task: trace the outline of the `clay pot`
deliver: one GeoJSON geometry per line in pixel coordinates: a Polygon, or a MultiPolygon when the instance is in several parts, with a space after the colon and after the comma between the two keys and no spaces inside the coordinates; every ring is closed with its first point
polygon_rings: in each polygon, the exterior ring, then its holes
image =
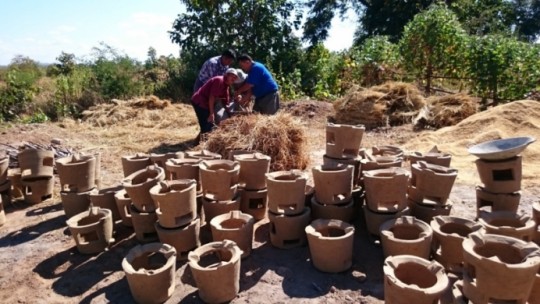
{"type": "Polygon", "coordinates": [[[207,150],[193,150],[195,151],[190,151],[184,152],[184,157],[187,158],[197,159],[204,160],[218,160],[222,158],[221,154],[211,152],[207,150]]]}
{"type": "Polygon", "coordinates": [[[90,207],[87,211],[82,212],[68,219],[66,223],[76,243],[79,252],[85,254],[91,254],[101,252],[107,248],[115,240],[112,238],[113,228],[113,223],[111,210],[97,207],[90,207]]]}
{"type": "Polygon", "coordinates": [[[260,153],[260,152],[249,150],[238,149],[236,150],[229,150],[227,154],[227,159],[232,161],[236,160],[235,157],[235,156],[239,155],[248,154],[260,153]]]}
{"type": "Polygon", "coordinates": [[[506,160],[494,161],[479,159],[475,161],[479,175],[481,181],[484,185],[485,190],[492,193],[512,193],[521,190],[522,168],[522,156],[517,156],[506,160]]]}
{"type": "Polygon", "coordinates": [[[406,255],[390,256],[386,258],[383,266],[384,276],[384,297],[385,303],[392,304],[406,304],[410,303],[421,304],[429,304],[438,303],[442,296],[449,286],[449,280],[444,271],[444,268],[438,263],[434,261],[430,261],[416,256],[406,255]]]}
{"type": "Polygon", "coordinates": [[[252,216],[237,210],[228,213],[219,215],[213,218],[210,222],[213,242],[216,242],[226,240],[234,241],[243,252],[241,257],[245,258],[250,255],[252,249],[252,245],[254,220],[252,216]]]}
{"type": "Polygon", "coordinates": [[[126,275],[132,296],[137,303],[162,303],[171,297],[175,289],[176,263],[176,250],[171,246],[167,244],[157,243],[152,243],[144,245],[137,245],[131,249],[122,261],[122,267],[126,275]]]}
{"type": "Polygon", "coordinates": [[[2,156],[0,156],[0,184],[4,183],[7,180],[8,176],[9,161],[9,157],[8,157],[4,155],[2,156]]]}
{"type": "Polygon", "coordinates": [[[445,267],[448,271],[460,271],[463,263],[463,251],[462,242],[469,234],[483,229],[482,225],[471,220],[463,218],[451,216],[435,216],[430,223],[433,233],[432,249],[434,258],[445,267]]]}
{"type": "Polygon", "coordinates": [[[18,153],[18,158],[19,166],[21,170],[21,176],[22,180],[29,179],[42,179],[49,178],[53,176],[54,163],[54,153],[53,151],[34,149],[24,149],[18,153]]]}
{"type": "Polygon", "coordinates": [[[205,160],[200,163],[200,177],[203,195],[209,199],[218,200],[231,200],[236,194],[238,185],[240,166],[238,162],[226,160],[205,160]]]}
{"type": "Polygon", "coordinates": [[[314,267],[321,271],[326,272],[335,273],[344,271],[348,269],[352,266],[353,243],[355,227],[340,220],[319,219],[314,221],[309,225],[305,227],[305,232],[307,236],[311,257],[314,267]]]}
{"type": "Polygon", "coordinates": [[[518,215],[512,212],[501,211],[489,212],[480,211],[479,218],[479,223],[485,227],[487,233],[502,235],[513,237],[529,242],[533,240],[536,229],[536,223],[528,216],[522,215],[518,215]]]}
{"type": "Polygon", "coordinates": [[[76,192],[69,192],[61,191],[60,194],[62,204],[66,217],[70,218],[82,212],[87,211],[91,203],[89,195],[92,190],[78,193],[76,192]]]}
{"type": "Polygon", "coordinates": [[[362,178],[365,171],[375,170],[388,168],[395,167],[402,167],[403,158],[399,157],[389,156],[370,156],[370,158],[362,159],[361,161],[360,170],[361,168],[360,177],[361,181],[359,183],[360,186],[363,186],[363,182],[362,178]]]}
{"type": "Polygon", "coordinates": [[[71,155],[57,160],[56,163],[57,172],[59,177],[62,191],[79,192],[85,192],[95,188],[96,159],[92,156],[71,155]]]}
{"type": "Polygon", "coordinates": [[[427,163],[441,166],[446,167],[450,167],[452,155],[439,151],[435,145],[430,151],[424,154],[420,152],[413,152],[408,156],[410,161],[411,165],[420,161],[423,161],[427,163]]]}
{"type": "Polygon", "coordinates": [[[402,149],[396,146],[391,146],[387,145],[389,146],[375,146],[371,148],[371,151],[364,150],[363,152],[363,156],[367,158],[366,154],[371,153],[371,155],[376,156],[387,156],[391,157],[402,158],[404,157],[404,153],[402,149]]]}
{"type": "Polygon", "coordinates": [[[199,166],[202,160],[198,159],[193,159],[185,158],[183,159],[171,159],[167,160],[165,164],[167,173],[170,175],[166,178],[169,180],[190,179],[193,179],[197,181],[197,192],[201,192],[200,175],[200,168],[199,166]]]}
{"type": "Polygon", "coordinates": [[[0,198],[4,203],[11,204],[11,200],[12,196],[11,191],[12,186],[11,185],[11,181],[9,180],[7,180],[3,182],[5,183],[0,184],[0,198]]]}
{"type": "Polygon", "coordinates": [[[167,160],[172,159],[181,159],[185,156],[183,152],[170,152],[168,153],[159,153],[161,154],[155,153],[151,153],[149,156],[151,164],[157,165],[158,166],[164,169],[166,168],[166,164],[167,160]]]}
{"type": "Polygon", "coordinates": [[[274,214],[273,212],[269,211],[268,216],[270,224],[270,238],[271,244],[275,247],[283,249],[289,249],[305,245],[306,241],[305,227],[308,226],[311,220],[311,208],[305,207],[302,213],[295,215],[274,214]]]}
{"type": "Polygon", "coordinates": [[[355,158],[345,159],[339,159],[330,157],[326,155],[323,155],[323,166],[331,167],[335,167],[340,165],[344,165],[345,166],[349,165],[353,166],[353,187],[354,187],[358,186],[360,175],[360,166],[362,158],[359,156],[353,157],[355,158]]]}
{"type": "Polygon", "coordinates": [[[326,153],[329,157],[345,159],[355,158],[358,154],[365,129],[364,125],[344,125],[328,123],[326,127],[326,153]]]}
{"type": "Polygon", "coordinates": [[[315,219],[333,219],[340,220],[346,222],[352,222],[354,215],[354,202],[352,199],[348,202],[342,204],[336,205],[325,205],[318,202],[315,196],[311,200],[312,218],[315,219]]]}
{"type": "Polygon", "coordinates": [[[104,208],[111,210],[114,222],[118,221],[122,219],[120,212],[119,212],[115,198],[116,193],[124,189],[122,186],[116,186],[114,187],[105,188],[100,190],[95,189],[90,191],[89,195],[90,201],[94,206],[104,208]]]}
{"type": "Polygon", "coordinates": [[[192,179],[181,179],[183,180],[165,181],[159,183],[150,189],[150,194],[157,208],[156,212],[161,226],[165,228],[175,228],[187,225],[197,218],[196,187],[196,181],[192,179]]]}
{"type": "Polygon", "coordinates": [[[335,204],[342,204],[351,201],[351,198],[353,186],[353,166],[338,165],[336,166],[316,166],[312,168],[312,173],[314,182],[315,196],[318,202],[322,204],[326,204],[330,205],[335,204]]]}
{"type": "Polygon", "coordinates": [[[252,154],[242,154],[234,156],[234,160],[240,164],[239,181],[239,186],[247,190],[257,190],[266,189],[266,175],[269,171],[271,159],[269,156],[259,153],[254,153],[252,154]]]}
{"type": "Polygon", "coordinates": [[[142,170],[146,168],[151,165],[151,163],[149,155],[139,153],[135,155],[125,156],[121,157],[122,166],[124,175],[124,177],[127,177],[138,171],[142,170]]]}
{"type": "Polygon", "coordinates": [[[256,221],[264,219],[266,215],[267,209],[267,189],[259,190],[250,190],[242,189],[240,192],[240,210],[244,213],[251,215],[256,221]]]}
{"type": "Polygon", "coordinates": [[[52,198],[54,183],[54,177],[45,177],[41,178],[31,178],[22,179],[23,189],[23,195],[26,202],[30,204],[37,204],[49,199],[52,198]]]}
{"type": "MultiPolygon", "coordinates": [[[[447,201],[445,205],[432,204],[418,203],[408,199],[408,205],[411,211],[411,215],[427,223],[431,222],[432,219],[436,216],[446,216],[450,215],[452,208],[453,204],[447,201]]],[[[424,200],[423,202],[428,202],[428,200],[424,200]]]]}
{"type": "Polygon", "coordinates": [[[406,215],[410,215],[410,209],[407,207],[400,211],[393,213],[381,213],[375,212],[370,210],[367,205],[362,206],[362,210],[364,214],[366,225],[368,232],[373,236],[379,237],[380,231],[380,227],[384,222],[406,215]]]}
{"type": "Polygon", "coordinates": [[[409,255],[417,256],[425,259],[429,259],[433,232],[430,226],[426,223],[411,216],[402,216],[402,217],[386,221],[380,227],[380,233],[384,256],[409,255]]]}
{"type": "Polygon", "coordinates": [[[268,209],[275,214],[295,215],[304,212],[305,195],[305,191],[307,179],[301,171],[297,170],[290,171],[279,171],[268,173],[266,174],[268,191],[268,209]]]}
{"type": "Polygon", "coordinates": [[[11,195],[13,199],[21,199],[24,197],[23,194],[23,187],[21,177],[21,173],[20,168],[14,168],[12,169],[8,169],[8,179],[11,183],[11,189],[12,187],[11,195]]]}
{"type": "Polygon", "coordinates": [[[188,224],[188,225],[176,228],[165,228],[161,226],[159,221],[155,223],[155,229],[157,232],[160,242],[168,244],[172,246],[176,249],[177,255],[177,260],[186,260],[189,252],[195,249],[201,245],[200,238],[200,220],[201,219],[197,218],[188,224]]]}
{"type": "MultiPolygon", "coordinates": [[[[95,184],[97,189],[101,189],[101,159],[102,153],[100,152],[94,152],[94,153],[89,154],[95,158],[95,163],[94,182],[95,184]]],[[[82,154],[83,156],[87,154],[82,154]]]]}
{"type": "Polygon", "coordinates": [[[117,192],[116,192],[114,196],[117,208],[121,218],[122,222],[123,225],[129,227],[133,227],[131,212],[131,207],[132,201],[125,190],[126,189],[123,189],[117,192]]]}
{"type": "Polygon", "coordinates": [[[164,180],[164,169],[158,166],[149,166],[144,169],[135,172],[122,180],[122,185],[131,199],[134,206],[141,212],[151,212],[155,211],[156,207],[150,194],[150,189],[159,182],[164,180]]]}
{"type": "Polygon", "coordinates": [[[404,209],[407,205],[407,189],[409,177],[408,171],[402,168],[392,167],[392,168],[364,171],[364,184],[366,204],[369,206],[370,210],[383,213],[384,212],[397,212],[404,209]]]}
{"type": "MultiPolygon", "coordinates": [[[[315,192],[315,190],[313,186],[308,184],[306,184],[305,193],[305,200],[304,202],[305,206],[310,207],[311,207],[311,200],[313,199],[315,192]]],[[[354,195],[354,192],[353,193],[354,195]]]]}
{"type": "Polygon", "coordinates": [[[140,211],[132,204],[130,207],[130,211],[132,219],[133,228],[135,232],[138,241],[144,243],[153,242],[158,240],[158,236],[154,224],[158,220],[156,212],[148,212],[140,211]]]}
{"type": "Polygon", "coordinates": [[[478,218],[480,208],[487,207],[485,206],[491,207],[491,211],[506,211],[516,213],[518,209],[521,197],[521,192],[507,193],[493,193],[486,191],[482,186],[477,186],[476,189],[477,215],[478,218]]]}
{"type": "Polygon", "coordinates": [[[458,173],[456,169],[449,168],[430,164],[422,161],[411,165],[412,174],[411,185],[415,186],[420,195],[425,199],[431,200],[439,204],[444,205],[449,197],[455,180],[458,173]]]}
{"type": "Polygon", "coordinates": [[[190,252],[188,256],[189,264],[198,289],[199,296],[205,303],[221,303],[230,301],[236,297],[239,291],[241,257],[242,251],[233,241],[227,240],[219,242],[212,242],[204,245],[190,252]]]}
{"type": "Polygon", "coordinates": [[[476,232],[470,234],[463,242],[463,257],[464,261],[463,282],[463,293],[469,299],[473,299],[474,303],[487,303],[492,301],[511,300],[521,303],[525,303],[532,288],[540,265],[540,250],[538,246],[512,237],[492,234],[483,234],[476,232]]]}
{"type": "Polygon", "coordinates": [[[540,245],[540,203],[538,202],[534,202],[532,205],[532,212],[533,220],[535,221],[536,225],[536,229],[535,233],[534,242],[539,245],[540,245]]]}
{"type": "Polygon", "coordinates": [[[240,194],[231,200],[215,201],[217,200],[210,200],[203,196],[202,204],[204,211],[205,222],[209,222],[215,217],[219,215],[228,213],[228,212],[236,210],[240,210],[240,194]]]}

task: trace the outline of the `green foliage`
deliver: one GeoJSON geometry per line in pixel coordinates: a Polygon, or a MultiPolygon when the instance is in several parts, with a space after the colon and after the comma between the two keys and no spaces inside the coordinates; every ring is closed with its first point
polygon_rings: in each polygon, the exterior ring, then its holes
{"type": "Polygon", "coordinates": [[[396,44],[391,43],[388,36],[376,36],[366,39],[359,47],[354,47],[351,51],[351,57],[353,61],[352,67],[353,77],[360,80],[360,84],[363,86],[371,86],[380,84],[386,80],[393,78],[393,74],[399,69],[400,61],[400,57],[398,48],[396,44]]]}
{"type": "Polygon", "coordinates": [[[38,123],[42,123],[46,122],[50,120],[48,116],[42,111],[40,110],[35,111],[35,112],[28,116],[29,115],[24,115],[20,120],[21,123],[26,124],[38,123]]]}
{"type": "Polygon", "coordinates": [[[142,80],[142,68],[140,63],[124,54],[120,54],[113,48],[103,43],[100,48],[94,47],[94,61],[90,64],[94,76],[93,89],[99,92],[107,100],[114,98],[120,98],[127,99],[132,97],[146,94],[144,82],[142,80]]]}
{"type": "Polygon", "coordinates": [[[47,76],[68,75],[72,73],[75,68],[76,64],[75,60],[75,56],[76,55],[63,52],[61,52],[61,54],[55,59],[59,62],[58,63],[50,65],[47,69],[47,76]]]}
{"type": "Polygon", "coordinates": [[[36,85],[36,81],[41,77],[42,73],[37,64],[32,60],[26,57],[19,56],[14,59],[8,67],[5,77],[5,87],[0,87],[0,120],[5,121],[9,121],[14,119],[25,111],[28,105],[38,91],[38,87],[36,85]]]}
{"type": "Polygon", "coordinates": [[[74,67],[68,75],[60,75],[56,77],[55,82],[56,91],[55,91],[51,109],[46,114],[54,120],[55,120],[61,117],[76,117],[85,109],[90,106],[83,101],[84,94],[86,89],[90,84],[92,78],[92,74],[90,68],[82,65],[74,67]]]}
{"type": "Polygon", "coordinates": [[[400,41],[400,51],[403,58],[403,63],[408,71],[412,72],[417,78],[425,81],[427,94],[429,94],[433,77],[437,75],[443,75],[446,77],[461,77],[466,63],[466,44],[468,37],[457,20],[456,15],[444,5],[432,5],[430,9],[415,16],[413,20],[407,24],[402,38],[400,41]]]}
{"type": "Polygon", "coordinates": [[[474,93],[478,94],[486,98],[491,98],[496,103],[502,100],[510,100],[522,98],[528,92],[536,87],[540,81],[540,46],[529,44],[517,41],[515,38],[509,38],[498,35],[488,35],[471,39],[468,72],[473,81],[472,89],[474,93]]]}

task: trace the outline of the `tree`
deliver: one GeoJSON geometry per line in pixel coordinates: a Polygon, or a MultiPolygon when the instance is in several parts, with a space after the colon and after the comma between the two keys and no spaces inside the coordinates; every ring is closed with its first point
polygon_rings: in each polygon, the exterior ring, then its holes
{"type": "Polygon", "coordinates": [[[192,85],[198,70],[204,61],[210,57],[219,54],[225,49],[231,48],[249,53],[255,60],[270,64],[269,68],[275,72],[293,73],[300,58],[299,54],[301,47],[299,39],[292,32],[300,26],[301,13],[294,2],[289,0],[240,0],[210,1],[181,0],[186,6],[187,12],[178,16],[173,25],[173,29],[169,33],[172,41],[180,45],[182,61],[186,63],[191,74],[186,80],[183,86],[187,87],[192,85]]]}
{"type": "Polygon", "coordinates": [[[527,43],[519,42],[514,38],[510,38],[499,35],[487,35],[483,37],[475,37],[470,44],[470,52],[468,68],[468,73],[473,80],[473,92],[482,96],[485,103],[487,98],[491,98],[494,104],[498,103],[502,100],[512,100],[523,97],[527,93],[534,89],[540,82],[540,47],[527,43]]]}
{"type": "Polygon", "coordinates": [[[359,15],[358,26],[355,36],[355,44],[359,45],[364,39],[377,35],[385,35],[389,37],[390,41],[395,42],[400,39],[406,24],[418,13],[426,9],[432,4],[447,4],[456,14],[466,30],[471,34],[479,35],[501,33],[511,34],[523,40],[534,41],[540,36],[540,0],[410,0],[406,1],[400,0],[305,0],[304,3],[309,9],[308,17],[304,26],[304,40],[309,42],[313,45],[323,41],[327,38],[332,19],[338,13],[341,17],[348,9],[352,9],[359,15]]]}
{"type": "Polygon", "coordinates": [[[445,6],[445,5],[431,5],[431,8],[415,16],[413,20],[406,25],[402,39],[400,41],[400,49],[404,64],[408,70],[412,72],[417,78],[425,80],[425,88],[427,93],[430,93],[431,86],[433,77],[438,74],[447,77],[459,76],[462,72],[466,63],[465,58],[465,51],[467,36],[457,19],[456,15],[445,6]]]}

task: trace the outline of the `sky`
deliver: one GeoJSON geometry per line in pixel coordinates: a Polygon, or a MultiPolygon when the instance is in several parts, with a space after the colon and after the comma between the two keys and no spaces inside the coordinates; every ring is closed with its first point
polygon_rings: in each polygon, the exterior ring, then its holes
{"type": "MultiPolygon", "coordinates": [[[[179,55],[179,46],[171,42],[167,31],[172,30],[172,24],[179,14],[185,11],[179,0],[45,0],[5,0],[1,2],[0,33],[0,65],[8,65],[16,55],[23,55],[41,63],[54,63],[61,52],[72,53],[82,59],[91,56],[93,47],[98,47],[103,42],[137,60],[144,61],[147,57],[147,52],[150,46],[156,49],[158,55],[179,55]]],[[[355,18],[351,15],[343,21],[336,17],[333,21],[329,37],[325,43],[326,48],[336,51],[351,47],[355,24],[355,18]]]]}

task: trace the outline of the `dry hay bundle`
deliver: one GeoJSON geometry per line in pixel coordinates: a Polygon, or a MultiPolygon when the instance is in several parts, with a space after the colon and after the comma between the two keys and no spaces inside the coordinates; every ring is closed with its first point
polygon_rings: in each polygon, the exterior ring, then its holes
{"type": "Polygon", "coordinates": [[[437,129],[442,127],[455,125],[466,118],[477,113],[478,111],[478,99],[464,94],[451,94],[453,95],[437,96],[433,96],[427,99],[427,104],[420,112],[415,121],[415,128],[419,129],[427,127],[432,127],[437,129]]]}
{"type": "Polygon", "coordinates": [[[202,148],[220,154],[226,158],[230,150],[237,150],[257,151],[271,157],[271,163],[270,170],[275,171],[297,169],[304,169],[308,166],[309,157],[307,150],[307,139],[303,128],[300,122],[289,114],[285,113],[279,113],[272,116],[260,115],[246,115],[236,116],[222,122],[217,130],[210,133],[205,141],[201,144],[202,148]]]}
{"type": "Polygon", "coordinates": [[[140,107],[148,109],[163,109],[171,105],[171,102],[168,100],[161,100],[157,97],[153,95],[151,95],[151,96],[139,98],[129,101],[128,104],[129,105],[133,107],[140,107]]]}
{"type": "Polygon", "coordinates": [[[411,122],[417,111],[423,107],[425,103],[424,98],[420,92],[414,85],[401,82],[387,82],[387,83],[367,89],[362,89],[354,88],[344,97],[335,103],[336,114],[335,119],[337,123],[354,124],[363,124],[368,128],[372,128],[389,125],[396,126],[411,122]]]}
{"type": "Polygon", "coordinates": [[[170,101],[166,100],[163,101],[151,96],[150,98],[137,99],[128,101],[115,100],[111,103],[107,104],[100,104],[89,109],[83,112],[83,121],[97,127],[118,126],[153,128],[161,129],[174,128],[178,128],[192,125],[196,123],[196,118],[193,110],[191,106],[183,104],[179,104],[171,105],[170,101]]]}
{"type": "Polygon", "coordinates": [[[385,114],[387,107],[383,98],[386,94],[366,89],[355,87],[350,90],[348,94],[334,103],[335,113],[335,123],[356,125],[357,124],[362,124],[366,126],[366,128],[373,128],[387,125],[388,118],[385,114]]]}

